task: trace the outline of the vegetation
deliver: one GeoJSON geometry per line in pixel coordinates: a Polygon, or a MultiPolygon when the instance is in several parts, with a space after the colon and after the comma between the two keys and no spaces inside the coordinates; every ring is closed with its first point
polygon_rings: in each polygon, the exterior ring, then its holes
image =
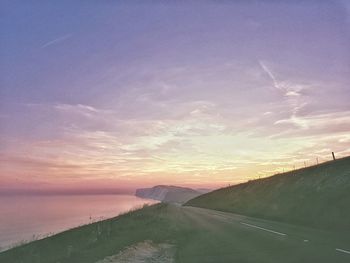
{"type": "Polygon", "coordinates": [[[16,262],[20,263],[31,262],[56,262],[64,263],[67,262],[95,262],[104,257],[115,254],[119,251],[128,246],[146,240],[151,240],[157,243],[165,241],[176,236],[178,229],[177,221],[171,218],[169,208],[164,204],[160,204],[151,206],[110,219],[72,229],[50,237],[32,242],[6,251],[0,254],[0,262],[16,262]]]}
{"type": "Polygon", "coordinates": [[[247,215],[255,217],[264,218],[331,230],[350,232],[350,157],[345,158],[294,171],[289,172],[262,179],[260,179],[221,189],[202,195],[189,201],[184,205],[194,206],[247,215]]]}

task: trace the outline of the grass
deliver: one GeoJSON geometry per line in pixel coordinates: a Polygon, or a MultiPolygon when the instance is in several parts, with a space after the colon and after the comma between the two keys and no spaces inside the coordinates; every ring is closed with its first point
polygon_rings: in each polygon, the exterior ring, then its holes
{"type": "Polygon", "coordinates": [[[164,204],[157,204],[110,219],[72,229],[53,236],[32,242],[0,253],[0,262],[16,262],[20,263],[31,262],[35,263],[44,262],[58,262],[62,263],[75,262],[95,262],[100,259],[113,254],[130,245],[145,240],[152,240],[157,243],[164,242],[177,235],[178,227],[177,222],[170,217],[169,208],[164,204]]]}
{"type": "Polygon", "coordinates": [[[296,224],[338,231],[350,231],[350,157],[345,158],[298,170],[285,173],[217,190],[190,200],[184,205],[194,206],[247,215],[260,218],[264,218],[296,224]]]}

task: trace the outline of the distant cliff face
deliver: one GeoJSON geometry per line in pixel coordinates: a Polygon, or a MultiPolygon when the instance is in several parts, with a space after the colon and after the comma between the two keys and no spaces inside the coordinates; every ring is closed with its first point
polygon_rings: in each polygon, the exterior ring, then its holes
{"type": "Polygon", "coordinates": [[[174,186],[163,185],[159,185],[151,188],[147,188],[137,189],[135,195],[142,198],[145,198],[157,200],[164,202],[171,203],[183,203],[202,194],[202,192],[197,191],[193,189],[189,188],[174,186]]]}

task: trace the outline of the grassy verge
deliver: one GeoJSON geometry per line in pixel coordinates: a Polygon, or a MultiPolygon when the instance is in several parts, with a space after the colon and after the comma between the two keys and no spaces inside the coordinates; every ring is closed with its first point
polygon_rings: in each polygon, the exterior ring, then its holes
{"type": "Polygon", "coordinates": [[[182,233],[186,232],[183,225],[179,225],[179,221],[173,216],[171,211],[172,207],[164,204],[157,204],[110,219],[69,230],[53,236],[11,249],[0,254],[0,262],[16,262],[20,263],[33,262],[58,262],[62,263],[75,262],[82,262],[87,263],[96,261],[107,256],[115,254],[119,251],[128,246],[144,240],[151,240],[154,242],[173,242],[182,237],[178,233],[181,227],[182,233]]]}
{"type": "Polygon", "coordinates": [[[238,185],[217,190],[190,200],[186,205],[242,214],[262,218],[286,222],[294,224],[303,225],[336,231],[350,231],[350,157],[345,158],[306,168],[262,179],[252,181],[238,185]]]}

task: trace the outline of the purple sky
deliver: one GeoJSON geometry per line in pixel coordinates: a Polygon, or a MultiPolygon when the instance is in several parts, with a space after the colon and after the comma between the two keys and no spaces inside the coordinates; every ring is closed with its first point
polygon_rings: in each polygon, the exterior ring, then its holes
{"type": "Polygon", "coordinates": [[[220,186],[262,176],[308,164],[329,159],[332,150],[340,157],[350,155],[350,4],[346,1],[223,1],[133,1],[59,1],[50,4],[38,1],[1,1],[0,27],[1,31],[0,50],[0,128],[1,188],[100,187],[134,187],[163,183],[197,186],[220,186]]]}

